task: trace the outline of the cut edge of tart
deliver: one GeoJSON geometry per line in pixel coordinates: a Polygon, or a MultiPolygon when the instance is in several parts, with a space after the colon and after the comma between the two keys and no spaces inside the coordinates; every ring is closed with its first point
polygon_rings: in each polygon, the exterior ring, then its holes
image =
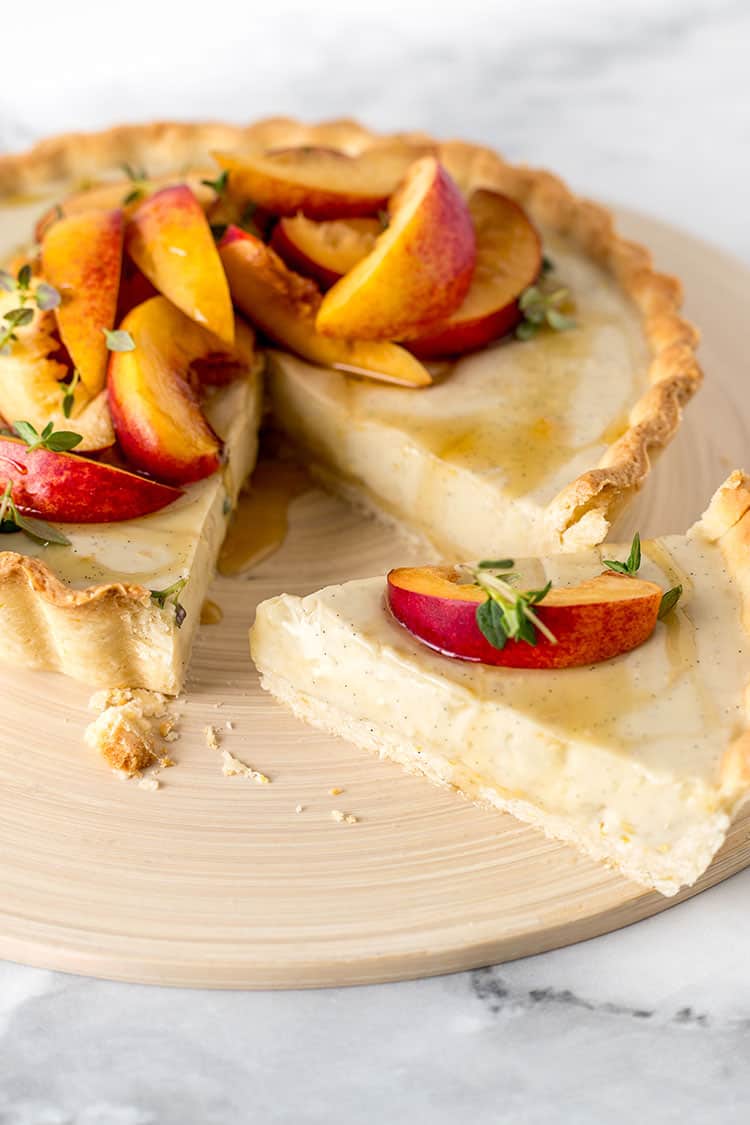
{"type": "MultiPolygon", "coordinates": [[[[665,445],[678,425],[682,408],[702,378],[694,355],[698,332],[678,314],[681,297],[679,281],[654,271],[648,250],[617,235],[607,209],[573,195],[561,181],[548,173],[511,165],[487,148],[462,142],[437,143],[419,133],[379,136],[346,119],[312,126],[276,117],[243,128],[224,124],[158,123],[117,127],[97,133],[68,134],[42,141],[28,152],[0,157],[0,201],[15,202],[21,222],[29,198],[33,210],[43,198],[127,164],[133,169],[145,165],[163,192],[171,182],[185,179],[178,169],[204,169],[211,175],[210,152],[232,150],[247,144],[273,149],[312,145],[337,149],[350,155],[391,146],[400,140],[431,146],[464,193],[483,187],[505,193],[527,210],[532,220],[571,238],[587,254],[604,266],[639,310],[651,355],[648,391],[632,409],[626,431],[610,445],[601,463],[569,483],[550,504],[546,514],[551,530],[568,549],[604,538],[611,515],[648,474],[650,454],[665,445]]],[[[175,691],[181,684],[174,653],[187,651],[199,604],[193,607],[191,626],[175,638],[173,603],[161,607],[139,583],[105,581],[77,589],[60,582],[53,565],[12,551],[0,553],[0,592],[18,607],[18,638],[26,636],[34,667],[57,667],[88,680],[97,668],[97,682],[175,691]],[[155,638],[156,662],[163,664],[158,676],[149,674],[149,638],[155,638]],[[37,653],[37,640],[29,638],[29,623],[45,641],[43,656],[37,653]],[[102,661],[102,646],[113,655],[102,661]],[[82,649],[76,672],[76,646],[82,649]]],[[[259,391],[255,373],[240,456],[235,461],[232,485],[220,502],[232,501],[255,457],[259,391]]]]}
{"type": "MultiPolygon", "coordinates": [[[[491,667],[439,654],[408,633],[387,611],[385,577],[357,580],[300,597],[281,595],[260,604],[249,639],[262,686],[299,718],[464,794],[477,803],[506,811],[667,896],[696,881],[723,843],[732,818],[750,793],[750,477],[736,470],[717,491],[701,519],[684,535],[644,542],[643,577],[665,587],[683,583],[685,597],[638,647],[592,666],[559,670],[491,667]],[[716,659],[719,644],[732,653],[728,661],[716,659]]],[[[627,556],[627,548],[607,545],[586,552],[515,561],[525,578],[535,585],[571,586],[597,573],[608,554],[627,556]]]]}
{"type": "MultiPolygon", "coordinates": [[[[315,146],[352,155],[380,147],[387,153],[397,140],[431,147],[464,193],[483,187],[501,192],[520,204],[534,221],[573,240],[580,249],[607,270],[638,310],[649,351],[648,389],[631,408],[625,430],[609,444],[599,463],[574,477],[549,503],[543,516],[551,537],[564,549],[573,550],[600,542],[628,496],[640,487],[649,473],[651,456],[666,446],[680,423],[682,409],[699,385],[702,375],[695,356],[698,330],[679,313],[683,294],[678,279],[655,270],[649,250],[618,235],[608,209],[574,194],[557,176],[545,171],[508,163],[488,147],[461,141],[439,142],[418,131],[380,136],[351,120],[343,119],[310,125],[279,116],[241,127],[220,123],[159,122],[142,125],[125,125],[96,133],[66,134],[43,141],[27,152],[0,158],[0,196],[26,194],[54,181],[84,179],[128,162],[134,166],[147,162],[151,176],[186,167],[211,167],[207,154],[243,148],[283,150],[298,146],[315,146]]],[[[377,512],[378,508],[350,482],[326,471],[324,481],[377,512]]]]}

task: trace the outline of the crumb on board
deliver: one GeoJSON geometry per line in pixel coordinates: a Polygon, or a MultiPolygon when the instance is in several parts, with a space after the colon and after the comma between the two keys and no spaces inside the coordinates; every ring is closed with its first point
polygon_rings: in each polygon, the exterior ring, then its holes
{"type": "Polygon", "coordinates": [[[333,786],[328,791],[329,795],[336,796],[340,795],[344,792],[343,788],[337,786],[333,786]]]}
{"type": "Polygon", "coordinates": [[[214,751],[219,751],[219,736],[216,727],[211,725],[207,725],[204,730],[205,739],[208,748],[214,751]]]}
{"type": "Polygon", "coordinates": [[[350,813],[346,813],[337,809],[331,810],[331,818],[338,823],[353,824],[358,823],[358,818],[354,815],[350,813]]]}
{"type": "Polygon", "coordinates": [[[159,789],[160,784],[156,777],[149,776],[147,777],[142,777],[138,782],[138,788],[148,791],[155,791],[159,789]]]}
{"type": "Polygon", "coordinates": [[[258,784],[270,784],[270,778],[239,760],[227,750],[222,750],[222,774],[225,776],[240,776],[248,778],[258,784]]]}
{"type": "Polygon", "coordinates": [[[301,804],[297,804],[295,808],[295,813],[298,814],[302,813],[304,810],[304,806],[301,804]]]}
{"type": "Polygon", "coordinates": [[[233,731],[234,729],[234,722],[230,720],[226,720],[225,725],[226,729],[229,731],[233,731]]]}
{"type": "Polygon", "coordinates": [[[140,689],[119,688],[96,692],[89,701],[89,709],[98,713],[96,718],[87,727],[84,733],[84,742],[100,753],[119,776],[131,777],[161,761],[161,738],[163,730],[171,735],[176,721],[167,709],[167,699],[163,694],[140,689]]]}

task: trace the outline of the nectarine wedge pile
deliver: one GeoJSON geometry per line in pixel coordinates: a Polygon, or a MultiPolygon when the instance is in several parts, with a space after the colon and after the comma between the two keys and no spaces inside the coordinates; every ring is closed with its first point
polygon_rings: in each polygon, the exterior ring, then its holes
{"type": "Polygon", "coordinates": [[[427,385],[432,381],[428,371],[406,350],[386,341],[326,338],[316,330],[316,315],[321,303],[320,292],[311,281],[290,271],[272,249],[257,238],[231,226],[220,243],[220,252],[234,301],[240,310],[270,338],[312,362],[323,364],[409,386],[427,385]]]}
{"type": "MultiPolygon", "coordinates": [[[[519,319],[519,299],[540,273],[541,249],[538,235],[519,205],[495,192],[479,190],[466,200],[439,160],[435,145],[398,140],[379,142],[358,153],[308,146],[268,149],[254,145],[239,153],[215,153],[221,172],[214,180],[195,170],[180,177],[149,177],[144,170],[73,193],[45,213],[35,227],[41,253],[0,276],[0,421],[70,427],[81,439],[65,465],[65,473],[92,473],[85,455],[116,444],[115,457],[170,487],[198,480],[219,469],[222,445],[204,416],[200,400],[205,386],[224,384],[252,361],[249,329],[235,319],[235,308],[272,341],[312,362],[412,388],[430,386],[432,376],[421,360],[465,353],[511,330],[519,319]]],[[[50,498],[43,499],[45,515],[53,514],[50,498]]]]}

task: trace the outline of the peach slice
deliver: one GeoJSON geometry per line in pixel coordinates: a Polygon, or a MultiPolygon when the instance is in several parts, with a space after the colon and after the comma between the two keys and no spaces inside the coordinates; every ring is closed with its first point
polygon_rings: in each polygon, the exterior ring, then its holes
{"type": "Polygon", "coordinates": [[[35,226],[35,237],[38,242],[42,242],[48,228],[60,219],[84,211],[121,209],[129,216],[140,203],[157,191],[167,186],[174,186],[176,182],[186,183],[205,212],[217,201],[217,192],[203,183],[200,173],[192,173],[182,178],[168,175],[140,180],[125,179],[97,184],[71,194],[45,212],[35,226]]]}
{"type": "Polygon", "coordinates": [[[109,404],[118,440],[129,463],[159,479],[174,484],[187,483],[208,476],[220,466],[221,443],[202,413],[198,398],[189,380],[191,366],[201,359],[226,349],[216,338],[189,318],[164,297],[155,297],[134,308],[122,323],[121,328],[130,334],[135,344],[134,351],[112,352],[108,376],[109,404]]]}
{"type": "Polygon", "coordinates": [[[431,327],[424,335],[410,341],[410,349],[421,358],[427,359],[459,354],[478,349],[512,330],[521,318],[517,299],[538,277],[542,261],[542,249],[539,235],[521,207],[505,195],[486,189],[473,191],[468,204],[477,239],[477,257],[475,271],[467,294],[459,308],[446,320],[431,327]]]}
{"type": "Polygon", "coordinates": [[[459,583],[452,567],[423,567],[392,570],[387,577],[387,601],[393,616],[419,640],[447,656],[505,667],[536,669],[565,668],[596,663],[628,651],[645,642],[654,630],[663,592],[655,583],[607,572],[573,587],[552,589],[533,610],[555,636],[557,643],[553,644],[540,633],[535,646],[523,641],[508,641],[503,649],[494,648],[479,629],[476,619],[477,606],[487,599],[487,593],[476,585],[459,583]]]}
{"type": "Polygon", "coordinates": [[[234,339],[234,319],[228,286],[207,219],[190,188],[183,184],[159,190],[139,206],[130,219],[126,235],[127,250],[136,265],[155,287],[196,323],[206,328],[230,347],[234,339]]]}
{"type": "Polygon", "coordinates": [[[58,290],[62,299],[55,313],[60,336],[84,385],[91,395],[97,394],[105,386],[108,355],[104,331],[113,328],[116,313],[122,263],[123,241],[123,215],[121,210],[107,211],[86,211],[61,220],[48,229],[42,245],[41,262],[44,279],[58,290]]]}
{"type": "Polygon", "coordinates": [[[407,351],[392,343],[334,339],[321,336],[315,329],[315,316],[321,302],[321,295],[313,282],[289,270],[274,251],[258,238],[231,226],[218,246],[235,304],[254,324],[273,340],[311,362],[330,366],[389,382],[415,387],[431,384],[431,376],[424,366],[407,351]]]}
{"type": "Polygon", "coordinates": [[[383,229],[378,219],[360,218],[316,222],[301,215],[282,218],[274,229],[270,245],[291,268],[318,281],[325,288],[330,287],[367,255],[373,249],[375,241],[383,229]]]}
{"type": "MultiPolygon", "coordinates": [[[[115,438],[104,391],[92,397],[80,380],[72,391],[70,408],[67,418],[63,411],[64,380],[70,371],[55,334],[55,320],[53,311],[36,312],[31,323],[17,329],[9,354],[0,356],[0,414],[9,424],[18,420],[28,421],[40,432],[51,421],[56,429],[74,430],[84,440],[76,447],[78,452],[99,450],[113,445],[115,438]]],[[[0,316],[16,303],[14,295],[2,293],[0,297],[0,316]]]]}
{"type": "Polygon", "coordinates": [[[214,152],[214,157],[221,167],[229,173],[229,193],[234,198],[253,202],[277,215],[291,216],[299,212],[312,219],[333,219],[376,215],[384,206],[414,161],[434,150],[434,146],[395,141],[377,145],[355,156],[331,148],[304,146],[267,150],[259,146],[248,148],[240,153],[214,152]]]}
{"type": "Polygon", "coordinates": [[[11,483],[13,502],[20,511],[47,520],[68,523],[100,523],[135,519],[159,510],[172,502],[182,494],[179,490],[113,466],[68,453],[53,452],[44,448],[31,449],[21,440],[2,435],[0,439],[0,493],[11,483]]]}
{"type": "Polygon", "coordinates": [[[377,240],[372,251],[328,291],[315,320],[318,331],[326,335],[374,339],[400,339],[421,335],[426,326],[450,315],[460,305],[470,285],[476,258],[475,234],[468,209],[457,187],[434,157],[425,157],[415,163],[390,205],[390,224],[377,240]]]}

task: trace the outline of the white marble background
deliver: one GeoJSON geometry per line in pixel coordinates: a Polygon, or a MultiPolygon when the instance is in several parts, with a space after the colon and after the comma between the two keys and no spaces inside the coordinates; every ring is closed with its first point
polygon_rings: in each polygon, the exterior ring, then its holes
{"type": "MultiPolygon", "coordinates": [[[[750,1003],[749,872],[685,905],[631,929],[576,947],[499,968],[435,980],[364,989],[286,994],[202,993],[116,985],[0,964],[0,1125],[209,1125],[366,1122],[496,1125],[745,1124],[750,1118],[750,1003]]],[[[584,192],[646,210],[723,246],[750,263],[750,80],[750,4],[745,0],[458,0],[381,0],[377,6],[342,0],[195,3],[135,0],[124,3],[38,0],[2,9],[3,64],[0,81],[0,148],[18,148],[49,132],[152,117],[227,117],[238,120],[284,111],[310,118],[351,113],[378,127],[422,127],[494,142],[512,157],[551,166],[584,192]]]]}

